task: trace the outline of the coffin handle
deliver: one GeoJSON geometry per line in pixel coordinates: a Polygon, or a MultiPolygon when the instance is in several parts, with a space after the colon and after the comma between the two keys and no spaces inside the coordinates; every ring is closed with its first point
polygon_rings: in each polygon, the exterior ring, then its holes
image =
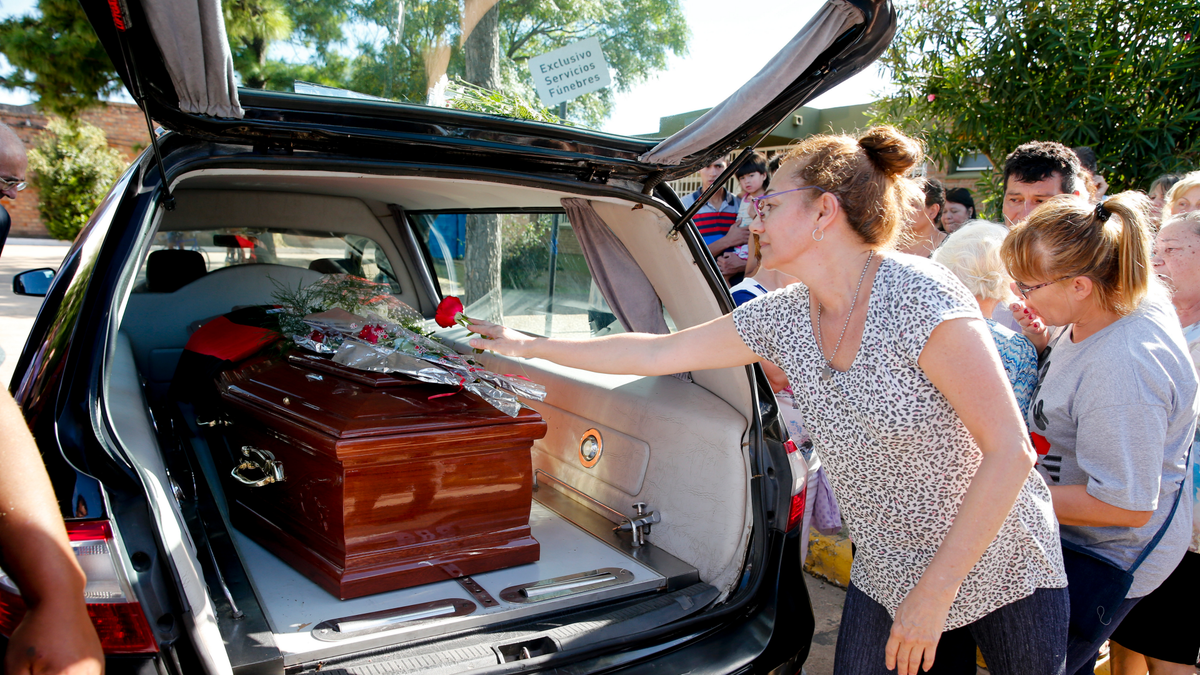
{"type": "Polygon", "coordinates": [[[285,480],[283,464],[277,460],[271,452],[251,446],[243,446],[241,450],[245,459],[231,470],[231,476],[242,484],[253,487],[260,487],[285,480]],[[255,479],[243,475],[241,471],[254,471],[261,474],[263,478],[255,479]]]}

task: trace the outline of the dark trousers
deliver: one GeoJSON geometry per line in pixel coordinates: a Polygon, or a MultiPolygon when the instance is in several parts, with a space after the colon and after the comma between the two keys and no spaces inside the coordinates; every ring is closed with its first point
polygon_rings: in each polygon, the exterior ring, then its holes
{"type": "MultiPolygon", "coordinates": [[[[975,647],[979,647],[991,673],[995,675],[1064,675],[1067,656],[1069,601],[1067,590],[1063,589],[1039,589],[1032,595],[1004,606],[966,626],[944,633],[940,639],[931,673],[935,675],[972,675],[976,672],[975,647]]],[[[834,670],[834,675],[882,675],[893,672],[885,668],[885,649],[894,620],[884,607],[851,584],[848,590],[839,631],[834,670]]]]}
{"type": "Polygon", "coordinates": [[[1100,638],[1094,641],[1086,640],[1073,632],[1069,632],[1068,643],[1067,673],[1074,675],[1090,675],[1094,672],[1096,660],[1101,646],[1117,628],[1125,617],[1142,598],[1126,598],[1113,614],[1113,619],[1108,628],[1100,638]]]}

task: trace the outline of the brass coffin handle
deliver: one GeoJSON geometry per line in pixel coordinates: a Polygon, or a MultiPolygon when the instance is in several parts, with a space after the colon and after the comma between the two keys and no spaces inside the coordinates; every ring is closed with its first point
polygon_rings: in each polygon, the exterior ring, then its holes
{"type": "Polygon", "coordinates": [[[231,476],[242,484],[253,487],[260,487],[285,480],[283,464],[277,460],[271,452],[251,446],[242,446],[242,453],[245,459],[231,470],[231,476]],[[261,473],[263,477],[257,480],[243,475],[241,471],[255,471],[261,473]]]}

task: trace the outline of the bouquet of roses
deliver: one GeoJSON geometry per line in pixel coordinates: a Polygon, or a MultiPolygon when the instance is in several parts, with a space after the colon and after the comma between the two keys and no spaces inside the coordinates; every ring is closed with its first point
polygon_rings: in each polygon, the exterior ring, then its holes
{"type": "MultiPolygon", "coordinates": [[[[334,361],[357,369],[378,372],[400,373],[421,381],[456,386],[476,394],[509,416],[517,416],[522,406],[516,395],[540,401],[545,398],[545,388],[519,376],[496,374],[422,333],[419,314],[389,294],[384,285],[344,275],[335,275],[336,279],[327,278],[292,292],[276,293],[281,330],[297,345],[319,353],[332,354],[334,361]]],[[[462,305],[457,298],[449,297],[440,304],[436,321],[443,326],[470,323],[461,315],[462,305]]]]}

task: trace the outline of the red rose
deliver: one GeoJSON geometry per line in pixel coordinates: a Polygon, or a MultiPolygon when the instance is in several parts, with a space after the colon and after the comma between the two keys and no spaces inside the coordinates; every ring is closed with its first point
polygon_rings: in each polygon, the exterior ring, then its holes
{"type": "Polygon", "coordinates": [[[384,328],[380,326],[368,325],[363,327],[358,336],[358,338],[372,344],[378,344],[379,339],[386,336],[386,332],[384,328]]]}
{"type": "Polygon", "coordinates": [[[457,322],[457,317],[463,312],[464,308],[460,299],[454,296],[447,296],[440,302],[435,315],[435,321],[440,327],[447,328],[454,326],[457,322]]]}

